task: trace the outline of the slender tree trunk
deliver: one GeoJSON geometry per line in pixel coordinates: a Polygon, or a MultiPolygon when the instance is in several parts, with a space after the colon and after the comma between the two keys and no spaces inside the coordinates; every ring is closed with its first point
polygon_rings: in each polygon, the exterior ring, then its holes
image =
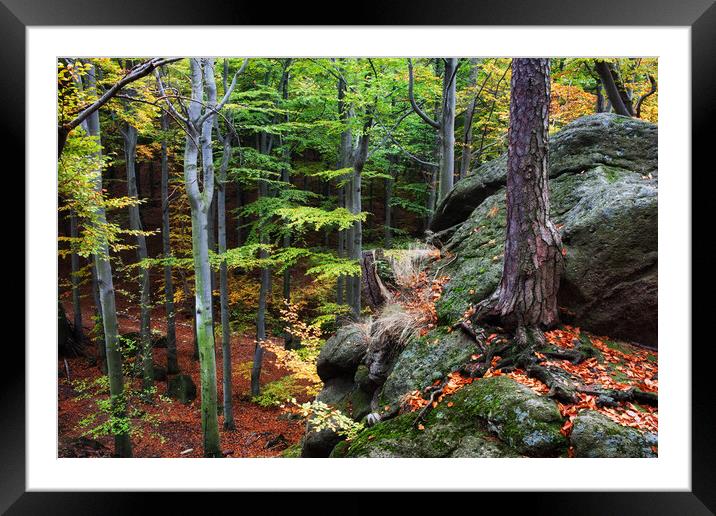
{"type": "MultiPolygon", "coordinates": [[[[465,120],[463,130],[463,144],[461,158],[461,164],[459,174],[459,178],[461,179],[467,176],[469,172],[471,163],[472,142],[473,140],[472,123],[477,102],[477,95],[473,95],[465,113],[465,120]]],[[[479,72],[479,60],[476,58],[470,58],[471,69],[469,79],[469,86],[474,88],[477,84],[477,80],[479,72]]]]}
{"type": "Polygon", "coordinates": [[[609,100],[615,112],[620,115],[627,116],[634,116],[633,108],[617,70],[613,64],[598,59],[595,63],[595,68],[605,89],[609,100]]]}
{"type": "MultiPolygon", "coordinates": [[[[146,392],[154,385],[150,317],[150,283],[149,268],[143,265],[140,269],[140,341],[143,388],[146,392]]],[[[137,128],[128,124],[123,132],[124,139],[128,195],[132,199],[139,200],[137,187],[136,162],[137,128]]],[[[129,216],[130,228],[134,231],[143,231],[139,210],[139,206],[135,204],[129,207],[129,216]]],[[[143,234],[138,234],[136,238],[137,244],[137,256],[139,263],[148,258],[146,239],[143,234]]]]}
{"type": "MultiPolygon", "coordinates": [[[[235,430],[232,401],[232,390],[231,337],[228,303],[228,271],[226,261],[222,260],[220,267],[220,304],[222,332],[223,384],[223,399],[224,429],[235,430]]],[[[218,249],[220,254],[226,253],[226,211],[225,204],[226,173],[228,169],[232,153],[231,134],[226,134],[223,141],[223,156],[219,171],[219,176],[217,185],[218,233],[218,249]]]]}
{"type": "MultiPolygon", "coordinates": [[[[80,297],[79,257],[74,250],[71,254],[71,282],[72,290],[74,330],[76,342],[81,345],[84,341],[84,337],[80,297]]],[[[73,209],[70,213],[70,236],[74,239],[78,238],[77,218],[73,209]]]]}
{"type": "MultiPolygon", "coordinates": [[[[101,244],[97,253],[94,257],[101,309],[106,350],[112,415],[121,420],[126,418],[126,401],[123,382],[122,359],[118,341],[118,325],[116,312],[112,273],[108,244],[105,239],[101,244]]],[[[115,455],[119,457],[132,457],[132,450],[129,431],[122,431],[114,434],[115,450],[115,455]]],[[[99,114],[96,110],[85,120],[85,129],[87,134],[96,138],[100,139],[100,129],[99,114]]],[[[95,182],[95,191],[101,196],[103,191],[102,180],[102,171],[99,169],[95,182]]],[[[106,224],[106,214],[103,206],[99,206],[97,210],[97,223],[101,225],[106,224]]],[[[93,66],[87,74],[89,88],[96,88],[95,70],[93,66]]]]}
{"type": "MultiPolygon", "coordinates": [[[[256,326],[256,339],[251,376],[251,396],[258,396],[260,393],[260,378],[264,353],[263,343],[266,339],[266,327],[265,323],[267,299],[270,279],[270,271],[267,267],[260,270],[260,286],[257,313],[256,326]]],[[[268,189],[265,181],[259,179],[259,198],[264,197],[268,195],[268,189]]],[[[261,229],[259,238],[261,243],[266,243],[266,235],[261,229]]],[[[259,252],[259,258],[267,258],[267,253],[262,248],[259,252]]]]}
{"type": "Polygon", "coordinates": [[[385,190],[384,209],[385,213],[384,226],[384,249],[392,249],[392,204],[393,188],[395,180],[394,178],[393,165],[394,158],[390,155],[388,159],[389,164],[388,173],[391,177],[385,179],[385,190]]]}
{"type": "Polygon", "coordinates": [[[237,215],[236,219],[237,225],[237,247],[243,245],[243,223],[244,225],[243,217],[241,214],[241,210],[243,206],[243,193],[241,185],[237,180],[236,185],[236,195],[237,215]]]}
{"type": "MultiPolygon", "coordinates": [[[[256,341],[251,374],[251,396],[258,396],[260,393],[260,378],[264,353],[263,343],[266,339],[266,329],[265,322],[267,294],[269,282],[270,271],[267,267],[260,270],[260,286],[257,316],[257,337],[256,341]]],[[[266,252],[262,250],[259,254],[260,258],[266,258],[266,252]]]]}
{"type": "MultiPolygon", "coordinates": [[[[208,215],[214,187],[213,166],[213,156],[211,152],[211,129],[213,122],[211,115],[201,128],[195,126],[201,115],[201,102],[203,98],[203,85],[201,64],[198,58],[190,58],[192,94],[188,110],[188,133],[186,138],[184,164],[185,185],[190,203],[192,224],[192,247],[195,275],[196,328],[199,354],[201,386],[201,416],[203,436],[204,457],[220,457],[221,453],[218,427],[215,349],[212,310],[211,287],[211,270],[208,257],[208,215]],[[201,138],[203,153],[203,189],[201,191],[197,164],[199,151],[195,142],[201,138]]],[[[212,108],[212,92],[215,104],[215,86],[213,68],[213,59],[206,59],[204,75],[206,81],[209,101],[208,110],[212,108]]]]}
{"type": "MultiPolygon", "coordinates": [[[[165,303],[167,326],[167,374],[175,374],[179,372],[176,343],[176,317],[174,303],[174,289],[171,264],[165,264],[164,269],[165,297],[165,303]]],[[[161,195],[162,217],[162,239],[163,255],[165,259],[171,259],[169,206],[168,193],[169,174],[168,159],[166,135],[162,138],[161,157],[161,195]]],[[[167,115],[163,114],[161,118],[162,130],[166,133],[169,128],[167,115]]]]}
{"type": "Polygon", "coordinates": [[[454,181],[454,157],[455,135],[454,129],[456,97],[456,84],[457,58],[445,58],[445,64],[443,80],[443,101],[440,126],[440,142],[441,146],[440,165],[439,200],[444,199],[453,187],[454,181]]]}
{"type": "Polygon", "coordinates": [[[602,91],[602,82],[598,79],[596,82],[595,92],[596,96],[596,105],[595,109],[596,113],[601,113],[605,111],[605,104],[604,97],[602,91]]]}
{"type": "MultiPolygon", "coordinates": [[[[103,327],[101,306],[99,289],[97,277],[96,266],[93,261],[91,265],[91,284],[95,309],[95,327],[103,327]]],[[[103,331],[96,339],[97,346],[99,367],[101,372],[107,374],[107,356],[103,331]]]]}
{"type": "MultiPolygon", "coordinates": [[[[353,149],[352,148],[352,136],[349,121],[351,116],[351,112],[345,100],[347,85],[342,78],[337,82],[338,94],[338,115],[343,125],[343,129],[340,140],[338,169],[348,168],[352,160],[353,149]]],[[[351,299],[352,282],[350,277],[340,276],[337,281],[337,302],[339,305],[351,299]]],[[[353,239],[352,234],[352,229],[339,231],[338,244],[338,253],[339,257],[345,257],[349,254],[353,239]]],[[[349,179],[347,183],[339,188],[339,205],[352,211],[352,204],[350,192],[350,187],[351,180],[349,179]]]]}
{"type": "MultiPolygon", "coordinates": [[[[352,180],[351,195],[352,207],[351,212],[355,215],[360,214],[362,210],[361,185],[362,181],[362,172],[367,158],[369,142],[369,132],[371,121],[369,120],[364,125],[363,130],[360,136],[354,158],[352,180]]],[[[360,318],[361,308],[361,275],[356,275],[349,278],[352,285],[351,291],[350,304],[353,316],[356,320],[360,318]]],[[[362,257],[362,220],[357,220],[354,224],[352,230],[352,235],[353,239],[351,249],[350,258],[359,262],[362,257]]]]}
{"type": "Polygon", "coordinates": [[[517,326],[517,342],[526,346],[544,338],[539,328],[551,326],[558,321],[557,293],[563,264],[560,236],[549,216],[548,161],[548,117],[550,89],[549,59],[513,59],[507,175],[507,224],[503,272],[496,309],[504,321],[517,326]]]}

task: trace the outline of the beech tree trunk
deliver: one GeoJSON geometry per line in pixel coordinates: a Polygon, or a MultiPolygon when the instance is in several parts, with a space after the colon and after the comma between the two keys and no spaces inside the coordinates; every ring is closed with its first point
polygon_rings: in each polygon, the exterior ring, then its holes
{"type": "MultiPolygon", "coordinates": [[[[71,286],[73,306],[73,313],[75,339],[78,345],[82,346],[84,341],[84,335],[81,309],[80,296],[79,257],[74,251],[71,254],[71,286]]],[[[77,218],[73,209],[70,213],[70,236],[77,239],[78,235],[77,218]]]]}
{"type": "MultiPolygon", "coordinates": [[[[223,381],[223,399],[224,429],[232,430],[236,428],[233,415],[232,394],[231,338],[228,303],[228,271],[226,261],[222,260],[220,267],[220,304],[222,335],[223,381]]],[[[217,185],[217,201],[218,219],[217,223],[218,235],[218,250],[220,254],[226,253],[226,210],[225,205],[226,173],[228,169],[232,153],[231,134],[226,134],[223,139],[223,154],[217,185]]]]}
{"type": "Polygon", "coordinates": [[[512,81],[507,172],[507,224],[503,270],[496,310],[505,322],[517,326],[517,339],[524,340],[541,327],[549,327],[558,321],[557,295],[563,263],[560,235],[549,218],[548,161],[548,116],[550,93],[549,59],[514,59],[512,66],[512,81]]]}
{"type": "Polygon", "coordinates": [[[448,193],[452,190],[454,182],[454,164],[455,130],[456,86],[457,58],[445,58],[444,74],[443,79],[443,98],[441,114],[440,131],[440,142],[441,146],[440,161],[440,171],[438,200],[440,201],[446,197],[448,193]]]}
{"type": "MultiPolygon", "coordinates": [[[[148,267],[140,267],[140,351],[142,370],[143,388],[146,392],[154,385],[150,317],[150,279],[148,267]]],[[[128,197],[139,201],[139,195],[137,187],[136,159],[137,129],[128,123],[123,131],[125,151],[125,159],[128,189],[128,197]]],[[[143,229],[140,217],[139,207],[137,204],[129,206],[129,216],[130,228],[134,231],[142,231],[143,229]]],[[[139,234],[136,236],[137,248],[137,257],[140,262],[148,257],[145,235],[139,234]]]]}
{"type": "MultiPolygon", "coordinates": [[[[175,374],[179,372],[176,344],[176,317],[174,303],[174,289],[171,265],[167,264],[164,267],[165,293],[165,304],[167,324],[167,374],[175,374]]],[[[162,217],[162,239],[163,255],[165,259],[171,258],[168,188],[169,177],[168,168],[167,141],[166,136],[162,139],[161,158],[161,195],[162,217]]],[[[169,128],[167,115],[163,114],[161,120],[162,130],[166,132],[169,128]]]]}
{"type": "MultiPolygon", "coordinates": [[[[99,251],[94,255],[105,342],[111,406],[113,416],[122,419],[126,418],[126,402],[124,398],[124,390],[122,364],[122,359],[118,341],[118,324],[116,311],[112,272],[108,244],[105,240],[101,245],[99,251]]],[[[114,435],[115,449],[115,455],[119,457],[132,457],[132,450],[129,432],[125,431],[114,435]]],[[[85,119],[85,129],[88,135],[95,137],[99,140],[100,136],[100,124],[98,111],[94,111],[85,119]]],[[[88,85],[91,89],[96,87],[95,68],[91,67],[87,73],[88,85]]],[[[106,224],[106,216],[104,207],[100,205],[97,210],[97,223],[101,225],[106,224]]],[[[95,191],[101,195],[103,190],[102,181],[102,173],[99,169],[95,182],[95,191]]]]}
{"type": "MultiPolygon", "coordinates": [[[[473,119],[478,97],[474,95],[465,112],[465,119],[463,129],[463,142],[461,158],[461,164],[459,172],[459,178],[462,179],[469,173],[471,162],[472,143],[473,139],[472,126],[473,119]]],[[[468,86],[472,87],[476,87],[479,70],[479,59],[471,57],[470,62],[471,67],[468,86]]]]}

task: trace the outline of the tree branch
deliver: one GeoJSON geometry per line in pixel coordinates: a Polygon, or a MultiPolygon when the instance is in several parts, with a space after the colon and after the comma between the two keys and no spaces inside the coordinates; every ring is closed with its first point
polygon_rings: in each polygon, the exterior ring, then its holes
{"type": "Polygon", "coordinates": [[[412,59],[408,58],[409,80],[408,88],[409,100],[414,112],[419,115],[422,119],[432,127],[436,129],[440,129],[440,124],[431,118],[425,113],[422,110],[418,105],[415,100],[413,88],[414,84],[413,70],[412,59]]]}
{"type": "Polygon", "coordinates": [[[166,64],[180,60],[181,58],[153,58],[139,64],[134,67],[121,79],[114,84],[101,96],[93,103],[81,111],[73,120],[58,127],[59,147],[59,151],[61,154],[69,132],[78,126],[92,114],[104,105],[111,99],[116,96],[123,87],[148,75],[157,68],[166,64]]]}

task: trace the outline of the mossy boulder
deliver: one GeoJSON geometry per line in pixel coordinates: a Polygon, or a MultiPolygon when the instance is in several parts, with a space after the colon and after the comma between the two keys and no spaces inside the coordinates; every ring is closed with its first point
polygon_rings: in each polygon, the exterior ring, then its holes
{"type": "Polygon", "coordinates": [[[591,458],[635,458],[656,457],[657,435],[649,432],[644,432],[618,424],[599,412],[586,410],[579,413],[573,420],[573,427],[570,437],[570,441],[576,457],[591,458]]]}
{"type": "Polygon", "coordinates": [[[488,428],[504,442],[519,452],[527,456],[540,457],[558,456],[567,450],[566,438],[559,432],[564,421],[555,402],[548,398],[539,394],[507,377],[500,376],[478,380],[458,391],[452,398],[453,408],[463,413],[461,417],[476,418],[486,421],[488,428]]]}
{"type": "Polygon", "coordinates": [[[167,396],[176,399],[181,402],[186,404],[196,399],[197,389],[190,375],[180,374],[170,378],[168,382],[167,392],[167,396]]]}
{"type": "Polygon", "coordinates": [[[521,456],[554,457],[566,454],[567,442],[560,432],[563,421],[555,403],[506,377],[496,377],[476,381],[441,402],[428,416],[423,425],[423,430],[417,429],[414,424],[417,413],[406,413],[366,429],[350,442],[343,443],[332,451],[331,457],[516,457],[521,456]]]}
{"type": "Polygon", "coordinates": [[[358,327],[351,325],[342,327],[330,338],[326,342],[322,348],[317,361],[317,373],[323,381],[342,376],[352,377],[365,355],[368,344],[367,340],[358,327]]]}
{"type": "Polygon", "coordinates": [[[436,329],[424,336],[410,340],[397,358],[382,389],[380,399],[382,405],[392,405],[398,403],[401,397],[405,394],[416,389],[423,389],[435,381],[443,378],[469,360],[471,355],[477,353],[478,349],[475,342],[460,331],[455,331],[448,333],[443,329],[436,329]]]}
{"type": "Polygon", "coordinates": [[[423,426],[424,430],[415,429],[414,424],[417,413],[407,413],[379,424],[364,431],[355,439],[350,442],[344,442],[335,448],[330,457],[405,458],[476,457],[516,457],[520,456],[516,451],[491,434],[482,422],[463,417],[458,411],[444,405],[434,411],[423,426]]]}
{"type": "MultiPolygon", "coordinates": [[[[566,254],[566,266],[558,298],[564,320],[594,332],[653,345],[657,343],[658,290],[657,257],[658,188],[655,152],[656,146],[656,127],[652,124],[613,115],[596,115],[575,121],[552,139],[556,156],[549,149],[552,161],[550,186],[551,216],[560,231],[566,254]],[[576,154],[564,154],[564,144],[576,154]],[[599,138],[610,139],[602,145],[599,138]]],[[[475,192],[476,206],[444,246],[454,255],[437,264],[451,278],[436,306],[440,322],[448,325],[460,318],[467,308],[489,296],[499,284],[502,270],[506,215],[504,183],[496,169],[504,170],[504,162],[499,161],[475,175],[486,174],[493,186],[489,189],[475,186],[481,193],[475,192]]]]}

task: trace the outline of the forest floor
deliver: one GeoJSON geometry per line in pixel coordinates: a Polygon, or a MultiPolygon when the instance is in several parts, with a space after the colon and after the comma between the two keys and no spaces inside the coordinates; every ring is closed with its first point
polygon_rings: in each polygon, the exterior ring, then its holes
{"type": "MultiPolygon", "coordinates": [[[[250,383],[240,365],[252,361],[254,350],[254,335],[232,335],[232,355],[233,403],[236,431],[220,430],[222,452],[228,457],[276,457],[288,446],[299,442],[304,430],[303,420],[292,419],[279,407],[262,407],[252,402],[249,395],[250,383]]],[[[139,433],[132,437],[133,457],[202,457],[202,436],[200,414],[199,363],[193,359],[193,334],[190,320],[179,315],[176,327],[178,360],[181,372],[190,375],[197,386],[197,398],[189,404],[158,399],[152,404],[142,404],[142,409],[152,416],[154,423],[139,419],[133,419],[133,424],[139,433]]],[[[94,359],[97,349],[90,344],[87,349],[89,357],[66,358],[58,359],[58,457],[108,457],[112,455],[113,443],[112,437],[83,438],[84,429],[79,422],[97,410],[96,402],[107,395],[86,397],[76,388],[79,380],[94,381],[103,375],[94,359]]],[[[119,333],[139,332],[139,319],[138,306],[118,306],[119,333]]],[[[290,373],[277,365],[273,353],[265,352],[261,380],[262,386],[290,373]]],[[[223,399],[222,346],[217,346],[216,357],[219,406],[223,399]]],[[[166,334],[166,325],[163,308],[159,307],[152,312],[152,329],[166,334]]],[[[93,312],[92,301],[85,296],[82,307],[85,334],[89,333],[93,312]]],[[[166,349],[154,348],[154,364],[166,366],[166,349]]],[[[167,388],[167,381],[156,381],[158,394],[165,395],[167,388]]],[[[73,317],[71,303],[63,303],[70,321],[73,317]]],[[[135,387],[139,388],[141,379],[134,379],[135,387]]],[[[219,426],[223,425],[223,416],[219,415],[219,426]]],[[[297,396],[299,402],[308,401],[297,396]]]]}

